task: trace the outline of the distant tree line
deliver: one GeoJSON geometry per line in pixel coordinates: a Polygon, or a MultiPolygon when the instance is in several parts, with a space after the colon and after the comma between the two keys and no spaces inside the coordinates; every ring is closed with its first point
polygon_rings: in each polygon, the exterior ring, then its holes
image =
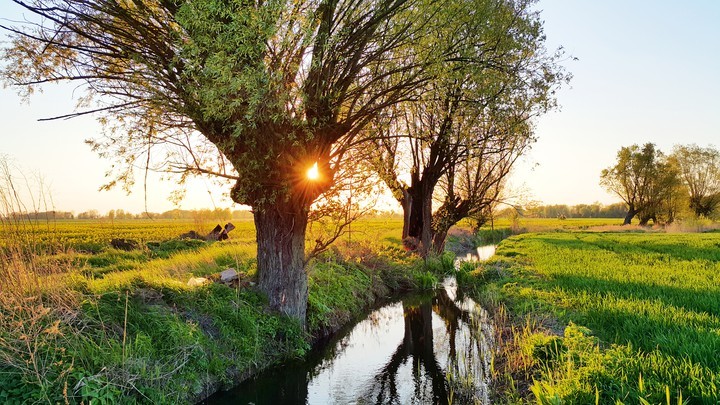
{"type": "Polygon", "coordinates": [[[523,215],[527,217],[544,218],[621,218],[625,216],[627,210],[624,203],[617,203],[608,205],[604,205],[599,203],[589,204],[567,205],[564,204],[544,205],[526,208],[523,211],[523,215]]]}
{"type": "Polygon", "coordinates": [[[600,184],[621,198],[625,205],[624,224],[630,224],[633,218],[638,218],[640,225],[647,225],[651,219],[654,223],[671,223],[677,219],[690,217],[701,218],[716,218],[720,213],[720,152],[712,147],[700,147],[696,145],[676,145],[670,155],[665,155],[652,143],[647,143],[641,147],[636,144],[628,147],[623,147],[618,151],[615,165],[602,170],[600,184]]]}
{"type": "Polygon", "coordinates": [[[101,217],[104,219],[118,220],[127,219],[169,219],[203,221],[249,220],[253,220],[252,212],[247,210],[232,210],[228,208],[216,208],[214,209],[205,209],[189,210],[175,209],[159,213],[154,213],[146,212],[134,214],[121,209],[111,210],[105,215],[101,217]]]}
{"type": "Polygon", "coordinates": [[[13,212],[9,214],[5,215],[0,215],[0,218],[5,217],[9,219],[16,220],[44,220],[67,219],[74,219],[74,215],[73,212],[61,211],[39,211],[37,212],[13,212]]]}
{"type": "Polygon", "coordinates": [[[233,219],[238,220],[253,220],[252,212],[248,210],[231,210],[228,208],[217,208],[213,209],[185,210],[177,209],[166,211],[160,214],[150,214],[152,218],[163,219],[181,219],[204,220],[215,220],[220,221],[233,219]]]}
{"type": "Polygon", "coordinates": [[[253,219],[252,212],[247,210],[231,210],[228,208],[218,208],[214,209],[209,209],[187,210],[175,209],[159,213],[133,213],[120,209],[114,209],[109,211],[105,214],[101,214],[98,210],[94,209],[81,212],[76,215],[74,212],[66,211],[17,212],[12,212],[1,217],[16,220],[65,220],[69,219],[88,220],[96,220],[100,219],[113,220],[156,219],[170,219],[202,221],[250,220],[253,219]]]}

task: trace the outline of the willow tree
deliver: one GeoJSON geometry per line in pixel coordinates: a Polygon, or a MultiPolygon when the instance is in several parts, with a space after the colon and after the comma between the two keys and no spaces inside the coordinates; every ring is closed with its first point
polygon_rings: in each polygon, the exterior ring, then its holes
{"type": "Polygon", "coordinates": [[[433,249],[442,250],[447,229],[461,218],[486,208],[504,178],[515,160],[532,140],[530,121],[555,106],[554,92],[558,85],[569,77],[558,63],[562,52],[551,54],[545,50],[542,24],[537,13],[531,10],[532,1],[474,0],[458,4],[462,30],[449,26],[442,36],[450,41],[460,38],[471,38],[454,49],[442,71],[423,86],[416,89],[417,97],[377,118],[373,129],[382,134],[376,142],[375,168],[402,206],[404,214],[403,239],[416,243],[422,255],[433,249]],[[465,170],[465,191],[455,190],[455,174],[465,170]],[[442,213],[434,215],[433,195],[440,198],[442,213]],[[444,179],[444,195],[436,195],[440,182],[444,179]]]}
{"type": "Polygon", "coordinates": [[[106,127],[104,137],[89,141],[100,154],[116,161],[108,186],[132,183],[136,167],[175,172],[182,176],[210,174],[234,183],[229,194],[234,202],[252,206],[256,226],[259,289],[268,295],[270,306],[305,323],[307,292],[305,237],[310,205],[333,184],[334,173],[343,165],[346,148],[357,143],[364,127],[378,114],[410,96],[441,69],[437,66],[459,45],[440,40],[439,32],[459,24],[452,14],[444,11],[452,2],[424,0],[76,0],[12,0],[33,15],[27,23],[2,26],[11,33],[11,41],[4,51],[6,79],[29,95],[36,86],[51,82],[76,82],[86,91],[76,111],[61,118],[94,113],[106,127]],[[319,176],[309,180],[305,172],[317,163],[319,176]]]}
{"type": "Polygon", "coordinates": [[[604,169],[601,173],[600,184],[609,191],[614,193],[623,200],[627,207],[627,212],[623,225],[630,224],[634,216],[639,216],[639,225],[646,225],[652,219],[654,223],[658,223],[661,218],[668,222],[672,222],[678,207],[681,183],[677,169],[669,163],[665,155],[651,143],[647,143],[641,147],[636,144],[627,147],[623,147],[618,151],[615,165],[604,169]]]}
{"type": "Polygon", "coordinates": [[[714,213],[720,206],[720,151],[711,147],[704,148],[694,145],[676,145],[668,160],[677,169],[689,195],[689,207],[697,217],[707,217],[714,213]]]}
{"type": "Polygon", "coordinates": [[[510,116],[503,116],[497,112],[484,115],[485,121],[471,126],[474,137],[465,141],[470,143],[468,156],[447,169],[440,181],[436,196],[440,201],[440,205],[432,214],[430,228],[424,232],[429,233],[424,239],[431,238],[431,250],[437,253],[444,251],[448,230],[464,218],[474,218],[479,225],[492,216],[492,211],[501,201],[508,177],[514,164],[530,147],[535,140],[531,125],[521,108],[510,116]]]}

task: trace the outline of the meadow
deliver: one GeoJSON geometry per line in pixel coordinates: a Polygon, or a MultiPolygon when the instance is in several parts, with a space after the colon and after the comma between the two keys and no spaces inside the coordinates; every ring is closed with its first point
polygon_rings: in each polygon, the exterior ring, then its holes
{"type": "MultiPolygon", "coordinates": [[[[0,247],[20,244],[26,247],[35,249],[44,254],[65,250],[71,250],[77,252],[96,253],[109,249],[110,239],[134,239],[142,244],[173,239],[177,239],[181,234],[194,230],[202,234],[207,234],[218,224],[223,225],[227,222],[232,222],[236,227],[230,235],[232,241],[254,243],[255,239],[255,229],[252,220],[198,221],[187,220],[145,219],[113,220],[108,219],[86,220],[66,220],[8,220],[0,221],[0,247]]],[[[356,235],[361,238],[373,237],[388,238],[399,242],[402,224],[401,218],[368,218],[357,222],[350,227],[349,239],[356,235]]],[[[323,226],[315,226],[316,230],[323,226]]],[[[309,233],[314,232],[312,227],[309,233]]]]}
{"type": "MultiPolygon", "coordinates": [[[[0,240],[0,403],[184,403],[196,401],[222,387],[228,387],[265,367],[303,355],[315,339],[338,328],[377,300],[400,291],[431,286],[438,280],[432,272],[441,269],[443,261],[421,262],[400,248],[400,228],[398,220],[365,220],[352,225],[350,232],[308,266],[309,282],[308,329],[304,332],[294,320],[266,312],[263,297],[250,288],[256,270],[253,222],[236,221],[230,240],[218,242],[178,239],[178,235],[192,229],[205,233],[216,224],[144,220],[104,221],[4,222],[0,240]],[[129,251],[116,250],[109,245],[112,238],[137,239],[140,248],[129,251]],[[216,282],[219,272],[230,267],[239,271],[239,280],[230,286],[216,282]],[[188,284],[190,278],[206,278],[198,285],[188,284]]],[[[452,261],[444,260],[444,267],[452,266],[452,261]]]]}
{"type": "MultiPolygon", "coordinates": [[[[77,252],[98,253],[109,248],[110,239],[133,239],[143,244],[153,241],[162,241],[176,238],[192,229],[206,235],[217,223],[205,221],[132,219],[128,220],[119,220],[99,219],[97,220],[50,220],[46,221],[30,220],[17,221],[9,220],[0,223],[0,247],[9,244],[24,244],[27,248],[32,248],[43,254],[52,253],[64,250],[71,250],[77,252]]],[[[233,221],[236,228],[232,235],[234,240],[254,241],[254,227],[252,221],[238,221],[233,221]]]]}
{"type": "MultiPolygon", "coordinates": [[[[216,223],[166,220],[77,220],[5,222],[0,237],[0,401],[6,403],[83,401],[96,403],[191,402],[264,368],[304,354],[316,338],[332,332],[382,297],[418,288],[431,288],[452,263],[452,255],[422,261],[404,252],[400,238],[401,218],[366,218],[352,224],[350,231],[309,265],[308,332],[304,332],[291,320],[265,312],[263,298],[250,288],[256,268],[254,227],[251,221],[233,221],[236,227],[228,241],[210,243],[176,238],[191,229],[206,234],[216,223]],[[240,282],[233,287],[212,282],[228,266],[240,271],[240,282]],[[131,251],[114,250],[109,243],[112,238],[136,239],[141,247],[131,251]],[[187,285],[192,277],[207,277],[210,282],[199,286],[187,285]]],[[[457,273],[462,282],[475,288],[474,297],[494,310],[502,343],[495,361],[497,398],[503,402],[572,403],[716,403],[720,395],[720,253],[720,233],[673,233],[629,227],[614,233],[620,219],[515,219],[502,219],[472,235],[466,231],[450,238],[449,245],[460,241],[478,246],[502,240],[495,259],[471,273],[457,273]]],[[[309,232],[309,240],[328,229],[316,224],[309,232]]]]}
{"type": "Polygon", "coordinates": [[[496,259],[475,275],[481,281],[477,297],[512,319],[506,326],[503,366],[498,375],[498,384],[520,402],[523,383],[538,403],[547,404],[562,403],[716,403],[720,398],[720,252],[720,233],[648,233],[558,232],[518,235],[503,241],[498,248],[496,259]]]}

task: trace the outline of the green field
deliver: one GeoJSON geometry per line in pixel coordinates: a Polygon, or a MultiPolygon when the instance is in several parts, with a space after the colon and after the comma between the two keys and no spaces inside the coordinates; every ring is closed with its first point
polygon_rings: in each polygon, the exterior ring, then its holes
{"type": "MultiPolygon", "coordinates": [[[[41,253],[53,252],[68,249],[81,252],[92,253],[98,253],[108,248],[111,239],[132,239],[144,244],[151,241],[161,241],[176,238],[180,235],[194,229],[203,234],[210,232],[218,223],[204,221],[200,222],[181,220],[105,220],[75,220],[4,222],[0,224],[0,246],[18,242],[18,237],[21,242],[32,246],[41,253]]],[[[231,235],[234,240],[253,241],[255,237],[253,221],[233,221],[237,227],[231,235]]]]}
{"type": "MultiPolygon", "coordinates": [[[[506,218],[496,219],[493,223],[495,227],[502,228],[515,228],[521,232],[536,232],[549,231],[572,230],[585,230],[597,227],[622,225],[623,218],[569,218],[565,219],[551,218],[527,218],[521,217],[516,219],[506,218]]],[[[484,228],[488,228],[490,224],[486,224],[484,228]]]]}
{"type": "MultiPolygon", "coordinates": [[[[98,253],[107,249],[111,239],[119,238],[136,240],[142,244],[173,239],[191,230],[205,234],[218,224],[231,222],[237,227],[230,235],[233,242],[254,243],[255,231],[253,222],[249,220],[201,221],[181,220],[161,220],[142,219],[120,220],[98,219],[100,220],[55,220],[45,221],[29,220],[16,222],[12,221],[0,221],[0,248],[9,244],[21,243],[31,247],[43,254],[66,250],[88,253],[98,253]]],[[[589,218],[550,219],[544,218],[520,218],[516,220],[502,218],[494,222],[494,229],[505,231],[505,235],[515,233],[570,230],[574,231],[592,229],[598,227],[620,225],[623,219],[589,218]]],[[[365,218],[351,225],[350,232],[342,238],[351,240],[354,236],[358,239],[384,240],[400,244],[402,217],[396,216],[385,218],[365,218]]],[[[309,239],[318,232],[323,232],[323,225],[316,225],[309,229],[309,239]]],[[[487,225],[482,230],[489,230],[491,226],[487,225]]],[[[462,227],[470,227],[463,223],[462,227]]]]}
{"type": "MultiPolygon", "coordinates": [[[[229,241],[210,243],[176,238],[191,229],[206,233],[216,224],[163,220],[73,221],[5,223],[0,238],[0,270],[0,403],[81,401],[182,402],[201,397],[210,386],[230,385],[239,373],[247,373],[304,353],[312,337],[301,332],[293,321],[264,312],[262,297],[247,288],[255,273],[255,232],[251,221],[238,221],[229,241]],[[198,288],[187,285],[191,277],[211,277],[229,266],[243,274],[239,289],[213,283],[198,288]],[[140,248],[129,252],[113,249],[108,242],[115,237],[138,240],[140,248]]],[[[720,393],[720,233],[669,233],[628,228],[633,232],[605,232],[621,222],[617,219],[522,219],[497,221],[473,237],[466,232],[451,236],[454,242],[485,244],[522,231],[501,243],[495,259],[468,277],[477,288],[475,297],[494,310],[502,337],[496,362],[497,399],[506,402],[573,403],[717,403],[720,393]]],[[[338,328],[377,297],[408,288],[431,287],[449,265],[447,259],[417,260],[403,251],[400,239],[402,221],[398,218],[371,218],[355,222],[330,250],[309,265],[308,331],[316,336],[338,328]]],[[[329,228],[318,223],[308,232],[309,241],[329,228]]]]}
{"type": "MultiPolygon", "coordinates": [[[[238,221],[229,241],[215,242],[177,239],[178,235],[192,229],[207,233],[215,224],[145,220],[107,221],[5,222],[0,237],[0,404],[45,403],[190,403],[267,367],[305,354],[312,340],[340,327],[377,299],[401,290],[432,287],[438,280],[433,271],[452,269],[452,260],[422,262],[403,250],[399,241],[401,226],[399,220],[370,219],[357,222],[332,248],[308,264],[309,286],[308,329],[304,332],[296,321],[267,311],[264,298],[251,287],[256,269],[255,231],[252,222],[238,221]],[[219,272],[230,267],[241,272],[238,283],[228,286],[215,282],[219,272]],[[109,244],[113,237],[138,240],[139,248],[129,251],[114,250],[109,244]],[[188,281],[196,276],[209,278],[201,285],[188,285],[188,281]]],[[[308,236],[313,237],[327,230],[326,226],[316,224],[308,236]]]]}
{"type": "MultiPolygon", "coordinates": [[[[113,220],[104,219],[102,220],[66,220],[44,221],[29,220],[23,221],[0,221],[0,247],[19,243],[34,247],[41,253],[45,253],[68,249],[88,253],[97,253],[107,249],[111,239],[119,238],[136,240],[142,244],[178,238],[181,234],[194,230],[202,234],[207,234],[218,224],[223,225],[227,222],[232,222],[236,227],[230,235],[232,242],[255,242],[255,229],[252,220],[200,221],[178,220],[153,220],[149,219],[113,220]]],[[[378,218],[361,220],[351,226],[350,233],[346,238],[356,236],[360,239],[391,239],[399,243],[402,220],[397,218],[384,219],[378,218]]],[[[310,235],[323,231],[323,225],[317,225],[309,230],[310,235]]]]}
{"type": "Polygon", "coordinates": [[[590,233],[574,232],[526,234],[505,240],[498,248],[498,259],[484,268],[482,278],[491,281],[481,287],[480,295],[486,302],[505,308],[516,321],[510,345],[517,351],[513,354],[506,353],[509,358],[504,383],[512,387],[514,377],[532,383],[530,388],[539,403],[647,403],[717,403],[720,397],[720,234],[612,233],[590,233]]]}

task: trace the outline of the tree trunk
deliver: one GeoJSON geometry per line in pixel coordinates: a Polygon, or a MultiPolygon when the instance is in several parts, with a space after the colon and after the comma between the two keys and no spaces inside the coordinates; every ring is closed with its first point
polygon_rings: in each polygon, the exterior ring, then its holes
{"type": "Polygon", "coordinates": [[[623,225],[628,225],[632,222],[631,221],[635,216],[638,212],[638,211],[631,207],[630,207],[624,219],[623,225]]]}
{"type": "Polygon", "coordinates": [[[447,234],[450,229],[439,229],[434,233],[432,243],[432,251],[438,254],[444,252],[445,248],[445,243],[447,238],[447,234]]]}
{"type": "Polygon", "coordinates": [[[305,208],[286,204],[254,212],[258,250],[257,260],[258,264],[258,284],[259,290],[267,295],[270,308],[288,316],[298,319],[304,328],[306,321],[306,315],[308,292],[308,283],[304,265],[305,237],[308,213],[305,208]]]}
{"type": "Polygon", "coordinates": [[[432,251],[437,254],[441,254],[445,249],[446,238],[450,228],[464,218],[468,217],[470,213],[470,201],[459,198],[445,201],[432,216],[432,226],[433,230],[432,241],[432,251]]]}
{"type": "Polygon", "coordinates": [[[655,214],[646,215],[648,214],[644,214],[640,216],[639,225],[642,226],[647,226],[650,220],[652,219],[654,224],[657,224],[658,222],[656,218],[655,214]]]}
{"type": "Polygon", "coordinates": [[[407,190],[403,189],[402,191],[403,197],[400,202],[403,210],[403,222],[402,241],[409,236],[410,221],[411,205],[412,198],[410,194],[407,190]]]}
{"type": "Polygon", "coordinates": [[[422,257],[427,257],[428,253],[431,251],[433,238],[432,204],[432,193],[426,193],[422,199],[421,211],[422,219],[422,227],[420,235],[421,245],[419,250],[422,257]]]}
{"type": "Polygon", "coordinates": [[[404,218],[403,229],[403,241],[407,243],[406,247],[417,252],[424,257],[427,251],[425,240],[427,237],[425,228],[430,226],[430,216],[429,212],[432,202],[430,195],[429,200],[421,191],[421,186],[411,187],[403,191],[404,199],[402,202],[404,218]]]}
{"type": "Polygon", "coordinates": [[[433,191],[439,176],[432,176],[427,173],[427,168],[422,178],[418,177],[413,178],[412,185],[403,191],[403,201],[402,202],[404,214],[403,239],[413,239],[414,249],[424,258],[430,250],[432,245],[433,234],[432,223],[432,201],[433,191]]]}
{"type": "Polygon", "coordinates": [[[418,192],[420,188],[410,188],[408,191],[409,201],[408,205],[411,211],[407,214],[408,220],[408,237],[412,237],[421,240],[422,236],[422,231],[424,226],[423,221],[424,216],[423,213],[423,201],[424,199],[422,193],[418,192]]]}

